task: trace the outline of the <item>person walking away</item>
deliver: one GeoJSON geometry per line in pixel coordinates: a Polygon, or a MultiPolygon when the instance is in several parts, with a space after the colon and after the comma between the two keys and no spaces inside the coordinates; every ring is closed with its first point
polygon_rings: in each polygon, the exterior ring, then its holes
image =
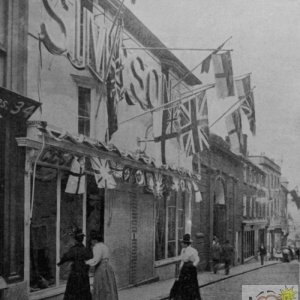
{"type": "Polygon", "coordinates": [[[295,252],[297,256],[298,260],[299,262],[300,260],[300,250],[298,247],[295,252]]]}
{"type": "Polygon", "coordinates": [[[78,228],[73,231],[73,236],[76,242],[74,246],[73,246],[65,253],[57,264],[59,267],[66,262],[72,262],[71,269],[67,282],[66,288],[63,300],[92,300],[91,296],[89,278],[88,272],[89,268],[85,263],[85,260],[90,259],[92,255],[91,254],[82,243],[85,235],[83,234],[81,229],[78,228]]]}
{"type": "Polygon", "coordinates": [[[232,246],[229,241],[230,240],[226,240],[224,246],[223,244],[222,253],[224,259],[225,267],[225,275],[229,275],[230,267],[233,254],[234,251],[232,246]]]}
{"type": "Polygon", "coordinates": [[[108,247],[104,243],[103,237],[99,231],[91,230],[90,237],[93,248],[93,258],[86,261],[86,265],[87,264],[92,267],[95,267],[94,279],[93,288],[93,300],[118,300],[118,294],[116,281],[114,272],[109,262],[110,256],[108,247]]]}
{"type": "Polygon", "coordinates": [[[260,247],[259,246],[259,251],[258,251],[260,256],[261,264],[262,265],[264,265],[264,258],[266,254],[267,254],[266,249],[262,243],[260,247]]]}
{"type": "Polygon", "coordinates": [[[171,292],[169,299],[178,300],[201,300],[198,282],[197,275],[197,266],[200,260],[198,254],[197,250],[191,246],[192,241],[190,235],[186,233],[181,241],[182,246],[181,255],[181,260],[179,268],[180,269],[178,281],[176,283],[176,291],[171,292]]]}
{"type": "Polygon", "coordinates": [[[220,262],[221,256],[221,247],[217,238],[215,237],[214,237],[211,249],[212,261],[212,265],[214,274],[216,274],[217,273],[220,262]]]}

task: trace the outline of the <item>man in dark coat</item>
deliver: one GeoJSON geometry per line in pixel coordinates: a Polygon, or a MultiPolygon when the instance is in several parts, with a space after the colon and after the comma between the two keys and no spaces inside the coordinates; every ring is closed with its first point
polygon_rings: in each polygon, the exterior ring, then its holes
{"type": "Polygon", "coordinates": [[[84,237],[81,229],[76,229],[74,232],[74,237],[76,244],[70,248],[68,252],[64,254],[60,261],[57,265],[59,266],[68,261],[72,262],[71,270],[68,279],[64,296],[64,300],[90,300],[92,299],[90,290],[90,286],[88,273],[89,267],[85,264],[85,260],[92,258],[91,252],[86,249],[82,242],[84,237]]]}
{"type": "Polygon", "coordinates": [[[226,240],[226,241],[222,248],[222,253],[225,265],[225,275],[228,275],[229,273],[230,266],[234,250],[230,243],[229,244],[229,240],[226,240]]]}
{"type": "Polygon", "coordinates": [[[212,265],[214,274],[216,274],[218,270],[218,267],[220,263],[221,255],[221,247],[217,238],[215,237],[214,237],[211,249],[212,265]]]}
{"type": "Polygon", "coordinates": [[[259,248],[259,252],[258,250],[260,257],[261,261],[261,265],[264,265],[264,256],[267,254],[266,249],[262,243],[260,247],[259,248]]]}

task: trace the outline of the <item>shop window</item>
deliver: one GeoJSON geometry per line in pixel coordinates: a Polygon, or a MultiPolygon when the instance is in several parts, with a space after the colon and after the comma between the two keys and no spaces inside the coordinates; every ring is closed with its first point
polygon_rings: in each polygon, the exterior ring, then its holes
{"type": "Polygon", "coordinates": [[[54,286],[56,282],[56,265],[57,261],[56,252],[56,236],[57,214],[57,176],[56,172],[53,173],[53,169],[45,168],[41,167],[36,170],[38,175],[35,180],[35,194],[32,215],[30,241],[30,281],[31,291],[33,291],[54,286]],[[47,176],[48,172],[49,174],[55,174],[52,176],[47,176]]]}
{"type": "Polygon", "coordinates": [[[38,166],[35,181],[35,192],[30,238],[30,287],[32,292],[65,284],[69,274],[71,264],[67,264],[57,267],[56,264],[60,258],[74,243],[72,236],[72,231],[77,227],[82,228],[88,234],[93,229],[98,230],[103,233],[104,215],[104,190],[98,189],[93,175],[87,175],[86,193],[78,195],[65,193],[67,183],[69,174],[67,171],[62,171],[52,168],[38,166]]]}
{"type": "Polygon", "coordinates": [[[162,199],[158,200],[156,231],[155,254],[155,260],[160,260],[175,257],[179,254],[181,250],[179,241],[185,232],[185,212],[186,198],[184,192],[179,193],[172,190],[168,195],[164,195],[162,199]]]}
{"type": "Polygon", "coordinates": [[[90,136],[91,110],[91,90],[88,88],[78,86],[78,133],[83,135],[90,136]]]}

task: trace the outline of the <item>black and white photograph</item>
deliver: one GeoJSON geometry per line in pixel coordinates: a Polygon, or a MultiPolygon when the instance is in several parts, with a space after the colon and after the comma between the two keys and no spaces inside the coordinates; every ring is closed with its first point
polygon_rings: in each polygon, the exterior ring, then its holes
{"type": "Polygon", "coordinates": [[[0,300],[296,300],[300,298],[300,81],[300,0],[0,0],[0,300]]]}

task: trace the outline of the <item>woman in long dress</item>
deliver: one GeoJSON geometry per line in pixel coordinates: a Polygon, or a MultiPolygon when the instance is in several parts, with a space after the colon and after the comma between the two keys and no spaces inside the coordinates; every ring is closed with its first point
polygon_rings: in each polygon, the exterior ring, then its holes
{"type": "Polygon", "coordinates": [[[103,237],[99,232],[95,231],[91,231],[90,236],[91,242],[93,246],[93,258],[85,262],[91,267],[95,267],[94,281],[93,286],[93,300],[118,300],[118,295],[116,282],[114,272],[109,262],[109,250],[107,246],[103,242],[103,237]]]}
{"type": "Polygon", "coordinates": [[[170,297],[172,299],[179,300],[201,300],[198,283],[197,274],[197,266],[199,262],[199,258],[197,250],[191,246],[191,239],[190,234],[185,234],[181,241],[182,245],[181,256],[180,271],[178,280],[176,283],[176,289],[170,297]]]}
{"type": "Polygon", "coordinates": [[[86,248],[83,244],[84,235],[81,229],[76,229],[73,234],[73,236],[76,242],[74,246],[73,246],[64,254],[60,260],[57,265],[59,266],[67,262],[72,262],[71,269],[67,282],[66,288],[63,300],[92,300],[91,296],[89,278],[88,271],[89,267],[85,264],[85,260],[91,258],[91,253],[86,248]]]}

